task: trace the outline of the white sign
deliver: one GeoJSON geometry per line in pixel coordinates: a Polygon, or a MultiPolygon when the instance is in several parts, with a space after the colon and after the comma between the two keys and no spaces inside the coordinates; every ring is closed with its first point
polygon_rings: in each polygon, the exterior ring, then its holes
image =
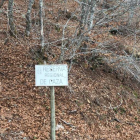
{"type": "Polygon", "coordinates": [[[66,64],[58,64],[56,65],[35,65],[35,85],[38,86],[68,86],[68,68],[66,64]]]}

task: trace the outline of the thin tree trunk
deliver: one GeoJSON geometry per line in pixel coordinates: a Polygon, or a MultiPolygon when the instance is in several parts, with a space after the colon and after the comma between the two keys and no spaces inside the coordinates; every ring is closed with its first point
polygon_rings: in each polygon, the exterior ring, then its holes
{"type": "Polygon", "coordinates": [[[61,49],[61,53],[59,57],[58,62],[59,64],[63,62],[62,61],[64,60],[65,51],[65,47],[67,43],[64,38],[65,38],[65,31],[68,24],[70,20],[70,18],[69,18],[63,28],[62,41],[61,49]]]}
{"type": "Polygon", "coordinates": [[[40,27],[41,31],[40,29],[41,33],[41,52],[44,53],[44,35],[43,26],[44,28],[43,21],[43,0],[40,0],[39,6],[40,8],[39,14],[40,16],[40,27]]]}
{"type": "Polygon", "coordinates": [[[95,5],[96,1],[94,0],[89,0],[89,7],[90,5],[89,15],[88,28],[88,30],[91,30],[93,26],[94,13],[95,9],[95,5]]]}
{"type": "Polygon", "coordinates": [[[29,0],[28,9],[26,15],[26,29],[25,33],[26,31],[26,36],[29,36],[30,35],[31,25],[32,27],[31,22],[31,13],[32,7],[34,3],[34,0],[29,0]]]}
{"type": "Polygon", "coordinates": [[[81,14],[80,27],[79,34],[78,32],[79,36],[84,29],[86,20],[86,18],[85,20],[86,16],[86,9],[87,5],[86,4],[86,0],[82,0],[81,14]]]}
{"type": "Polygon", "coordinates": [[[10,32],[12,36],[16,37],[16,31],[13,19],[13,1],[15,0],[9,0],[8,7],[8,16],[10,29],[10,32]]]}

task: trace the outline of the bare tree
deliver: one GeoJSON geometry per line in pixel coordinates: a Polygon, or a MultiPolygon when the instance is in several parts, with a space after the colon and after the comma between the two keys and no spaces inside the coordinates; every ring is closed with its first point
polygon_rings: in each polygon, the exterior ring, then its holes
{"type": "MultiPolygon", "coordinates": [[[[69,4],[69,0],[58,4],[59,8],[54,3],[53,7],[49,7],[49,5],[45,5],[45,7],[43,10],[43,0],[39,0],[39,24],[32,26],[31,17],[32,8],[35,1],[33,0],[29,0],[28,8],[26,15],[26,28],[25,32],[28,37],[30,34],[31,28],[33,28],[33,32],[35,33],[33,38],[36,43],[41,44],[41,52],[46,53],[50,63],[62,63],[65,61],[70,61],[70,69],[75,59],[79,56],[84,55],[85,61],[87,56],[91,55],[91,57],[94,55],[102,55],[104,61],[109,64],[114,64],[115,67],[119,67],[123,69],[132,74],[135,78],[140,80],[139,71],[139,66],[137,62],[132,49],[132,53],[128,52],[125,47],[121,51],[121,55],[116,53],[112,48],[117,49],[117,43],[112,43],[113,38],[107,37],[103,39],[105,40],[100,40],[100,35],[105,34],[106,36],[115,35],[119,35],[132,36],[136,43],[132,46],[136,46],[139,28],[134,26],[135,29],[129,28],[130,24],[133,25],[134,20],[133,19],[138,17],[138,13],[137,13],[139,5],[139,1],[117,0],[99,0],[101,1],[93,0],[74,0],[77,6],[74,12],[74,7],[67,6],[67,11],[64,5],[69,4]],[[54,19],[57,19],[57,12],[61,11],[59,15],[60,19],[59,21],[54,19]],[[106,56],[106,54],[111,54],[111,59],[106,56]],[[55,59],[49,59],[48,57],[53,58],[55,59]],[[58,10],[56,8],[54,11],[54,7],[58,8],[58,10]],[[57,54],[55,54],[57,49],[57,54]],[[63,6],[61,7],[61,3],[63,6]],[[51,11],[53,8],[53,12],[51,11]]],[[[13,14],[10,14],[12,10],[13,5],[11,5],[9,9],[9,22],[10,28],[12,33],[16,34],[15,29],[13,22],[13,14]]],[[[38,14],[34,14],[34,18],[38,18],[38,14]]],[[[11,1],[12,3],[13,0],[9,0],[9,6],[11,1]]]]}

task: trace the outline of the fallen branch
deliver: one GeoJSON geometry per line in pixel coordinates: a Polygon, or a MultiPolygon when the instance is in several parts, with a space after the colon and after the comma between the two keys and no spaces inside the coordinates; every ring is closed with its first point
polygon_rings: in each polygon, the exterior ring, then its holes
{"type": "Polygon", "coordinates": [[[22,99],[23,97],[5,97],[5,98],[2,98],[1,96],[0,100],[9,100],[9,99],[22,99]],[[2,98],[2,99],[1,98],[2,98]]]}
{"type": "Polygon", "coordinates": [[[69,126],[74,127],[76,127],[71,124],[61,119],[60,119],[62,122],[69,126]]]}

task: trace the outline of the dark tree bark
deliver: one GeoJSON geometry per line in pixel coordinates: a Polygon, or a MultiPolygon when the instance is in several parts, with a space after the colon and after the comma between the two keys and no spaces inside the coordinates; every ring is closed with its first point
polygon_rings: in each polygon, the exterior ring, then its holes
{"type": "Polygon", "coordinates": [[[12,36],[16,37],[16,31],[13,18],[13,6],[14,0],[9,0],[8,7],[8,17],[9,21],[10,33],[12,36]]]}
{"type": "Polygon", "coordinates": [[[34,4],[34,0],[29,0],[28,8],[26,16],[26,29],[25,33],[26,31],[26,36],[29,36],[30,35],[31,25],[31,12],[33,4],[34,4]]]}
{"type": "Polygon", "coordinates": [[[43,27],[44,29],[43,20],[43,0],[40,0],[39,4],[40,10],[39,9],[40,22],[40,27],[41,31],[40,29],[41,37],[41,50],[43,54],[44,50],[44,34],[43,27]]]}

